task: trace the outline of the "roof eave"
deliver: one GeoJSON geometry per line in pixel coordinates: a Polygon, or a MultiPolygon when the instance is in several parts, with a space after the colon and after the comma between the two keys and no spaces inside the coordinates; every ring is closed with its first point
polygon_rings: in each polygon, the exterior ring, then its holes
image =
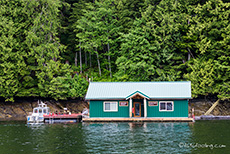
{"type": "Polygon", "coordinates": [[[144,98],[150,99],[150,97],[143,93],[139,91],[135,91],[135,92],[126,97],[126,101],[127,100],[138,94],[139,95],[143,97],[144,98]]]}

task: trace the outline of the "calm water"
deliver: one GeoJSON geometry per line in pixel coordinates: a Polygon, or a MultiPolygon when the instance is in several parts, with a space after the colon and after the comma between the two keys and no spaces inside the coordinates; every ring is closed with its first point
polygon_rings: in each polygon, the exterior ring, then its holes
{"type": "Polygon", "coordinates": [[[21,153],[25,154],[42,153],[91,153],[172,153],[226,153],[230,151],[230,121],[200,121],[193,123],[93,123],[87,124],[83,123],[71,124],[56,124],[28,125],[22,122],[0,122],[0,153],[5,154],[17,154],[21,153]]]}

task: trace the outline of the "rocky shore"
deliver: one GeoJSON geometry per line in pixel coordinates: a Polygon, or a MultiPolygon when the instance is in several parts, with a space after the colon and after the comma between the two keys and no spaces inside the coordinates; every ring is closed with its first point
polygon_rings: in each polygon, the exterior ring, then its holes
{"type": "MultiPolygon", "coordinates": [[[[26,117],[31,113],[34,107],[37,107],[37,100],[35,99],[33,100],[21,100],[13,102],[0,102],[0,121],[4,121],[13,120],[11,121],[21,120],[26,121],[26,117]]],[[[47,101],[43,100],[51,110],[53,113],[57,111],[63,111],[63,107],[65,107],[73,113],[78,113],[82,111],[83,109],[87,107],[88,109],[88,104],[82,100],[78,99],[77,100],[61,101],[55,101],[51,100],[47,101]]]]}
{"type": "MultiPolygon", "coordinates": [[[[0,104],[0,121],[15,120],[22,120],[26,121],[26,117],[31,113],[34,107],[37,107],[37,99],[27,100],[29,99],[21,99],[19,100],[15,100],[15,102],[7,102],[1,101],[0,104]]],[[[51,110],[51,112],[59,111],[63,111],[63,107],[65,107],[69,109],[72,113],[77,113],[81,112],[84,108],[88,108],[88,104],[81,99],[77,99],[75,100],[58,101],[50,100],[43,100],[48,106],[51,110]]],[[[194,108],[195,114],[195,116],[200,116],[204,114],[212,105],[216,100],[217,99],[211,99],[207,100],[203,99],[191,99],[189,102],[189,111],[191,114],[191,109],[194,108]]],[[[216,116],[229,116],[230,114],[230,102],[226,102],[220,101],[219,105],[211,112],[211,115],[216,116]]]]}
{"type": "MultiPolygon", "coordinates": [[[[208,112],[208,109],[218,100],[216,99],[191,99],[189,102],[189,110],[191,113],[191,108],[194,108],[195,116],[199,116],[204,115],[207,110],[208,112]]],[[[230,102],[226,101],[220,101],[220,102],[210,114],[214,116],[226,116],[230,115],[230,102]]]]}

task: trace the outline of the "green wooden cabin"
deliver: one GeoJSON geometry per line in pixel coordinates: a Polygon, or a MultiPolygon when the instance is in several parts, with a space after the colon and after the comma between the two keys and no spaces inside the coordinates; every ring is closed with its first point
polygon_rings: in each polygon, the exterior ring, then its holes
{"type": "Polygon", "coordinates": [[[88,90],[86,95],[85,100],[89,102],[89,114],[90,118],[116,118],[139,117],[145,117],[143,118],[151,117],[151,118],[155,117],[159,118],[160,117],[188,117],[188,102],[191,97],[191,81],[183,81],[181,82],[90,82],[88,90]]]}

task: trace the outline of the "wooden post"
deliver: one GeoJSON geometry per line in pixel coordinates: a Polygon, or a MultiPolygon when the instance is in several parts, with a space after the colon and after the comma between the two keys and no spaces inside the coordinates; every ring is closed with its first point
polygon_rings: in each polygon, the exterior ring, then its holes
{"type": "Polygon", "coordinates": [[[129,114],[131,115],[129,115],[131,119],[132,115],[132,98],[130,98],[129,103],[130,107],[129,105],[130,109],[129,107],[129,114]]]}
{"type": "Polygon", "coordinates": [[[147,105],[146,98],[144,98],[144,116],[146,119],[147,115],[147,105]]]}

